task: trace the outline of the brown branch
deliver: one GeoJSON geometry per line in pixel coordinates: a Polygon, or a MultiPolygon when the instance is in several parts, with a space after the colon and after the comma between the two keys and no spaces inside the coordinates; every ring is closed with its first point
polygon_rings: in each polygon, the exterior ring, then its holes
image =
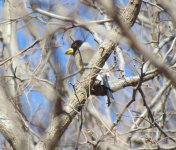
{"type": "Polygon", "coordinates": [[[156,126],[161,133],[166,137],[170,139],[172,141],[176,143],[176,140],[168,135],[167,134],[158,124],[155,120],[152,112],[145,99],[145,96],[141,88],[139,90],[140,95],[141,94],[144,105],[146,107],[148,114],[148,115],[151,120],[151,124],[156,126]]]}

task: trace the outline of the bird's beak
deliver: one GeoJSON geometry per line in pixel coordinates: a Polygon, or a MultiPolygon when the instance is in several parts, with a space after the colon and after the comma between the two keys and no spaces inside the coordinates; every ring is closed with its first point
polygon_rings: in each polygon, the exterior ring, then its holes
{"type": "Polygon", "coordinates": [[[68,55],[73,55],[74,53],[74,52],[73,48],[70,48],[64,53],[68,55]]]}

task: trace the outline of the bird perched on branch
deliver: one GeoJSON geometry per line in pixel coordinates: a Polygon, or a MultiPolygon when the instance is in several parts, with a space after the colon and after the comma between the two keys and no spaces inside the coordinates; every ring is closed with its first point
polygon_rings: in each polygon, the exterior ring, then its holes
{"type": "MultiPolygon", "coordinates": [[[[76,65],[79,70],[83,69],[84,70],[85,68],[89,63],[91,59],[94,55],[96,52],[96,50],[88,43],[81,40],[76,40],[71,44],[71,48],[68,49],[65,53],[65,54],[74,56],[75,61],[76,65]]],[[[100,81],[100,82],[103,86],[105,88],[106,94],[108,98],[108,103],[107,101],[108,107],[110,104],[114,99],[113,95],[108,82],[107,74],[100,72],[97,76],[96,80],[100,81]]],[[[103,68],[109,69],[108,68],[107,63],[103,68]]],[[[80,72],[81,74],[83,73],[81,72],[80,72]]]]}

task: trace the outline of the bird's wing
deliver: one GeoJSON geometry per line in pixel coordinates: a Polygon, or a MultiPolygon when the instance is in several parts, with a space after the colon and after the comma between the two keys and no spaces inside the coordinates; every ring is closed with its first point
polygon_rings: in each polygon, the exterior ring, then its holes
{"type": "Polygon", "coordinates": [[[94,55],[96,51],[89,43],[85,42],[84,42],[80,48],[80,51],[83,63],[86,64],[88,64],[89,63],[91,59],[94,55]]]}
{"type": "MultiPolygon", "coordinates": [[[[83,63],[85,66],[88,65],[88,64],[96,52],[96,51],[89,43],[85,42],[84,42],[80,48],[80,50],[81,56],[83,63]]],[[[107,63],[105,63],[103,67],[103,70],[99,73],[102,77],[104,73],[105,74],[108,76],[109,76],[109,72],[105,72],[108,71],[109,67],[107,63]]],[[[97,77],[98,80],[102,80],[100,76],[97,77]]],[[[77,57],[81,57],[80,56],[75,56],[78,58],[76,59],[80,59],[77,57]]]]}

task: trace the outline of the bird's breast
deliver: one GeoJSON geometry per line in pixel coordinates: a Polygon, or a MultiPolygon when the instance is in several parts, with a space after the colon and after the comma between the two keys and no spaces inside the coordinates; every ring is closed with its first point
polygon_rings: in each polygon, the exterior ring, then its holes
{"type": "Polygon", "coordinates": [[[79,70],[82,68],[83,68],[84,64],[82,60],[81,56],[78,52],[75,56],[75,61],[76,65],[79,70]]]}

